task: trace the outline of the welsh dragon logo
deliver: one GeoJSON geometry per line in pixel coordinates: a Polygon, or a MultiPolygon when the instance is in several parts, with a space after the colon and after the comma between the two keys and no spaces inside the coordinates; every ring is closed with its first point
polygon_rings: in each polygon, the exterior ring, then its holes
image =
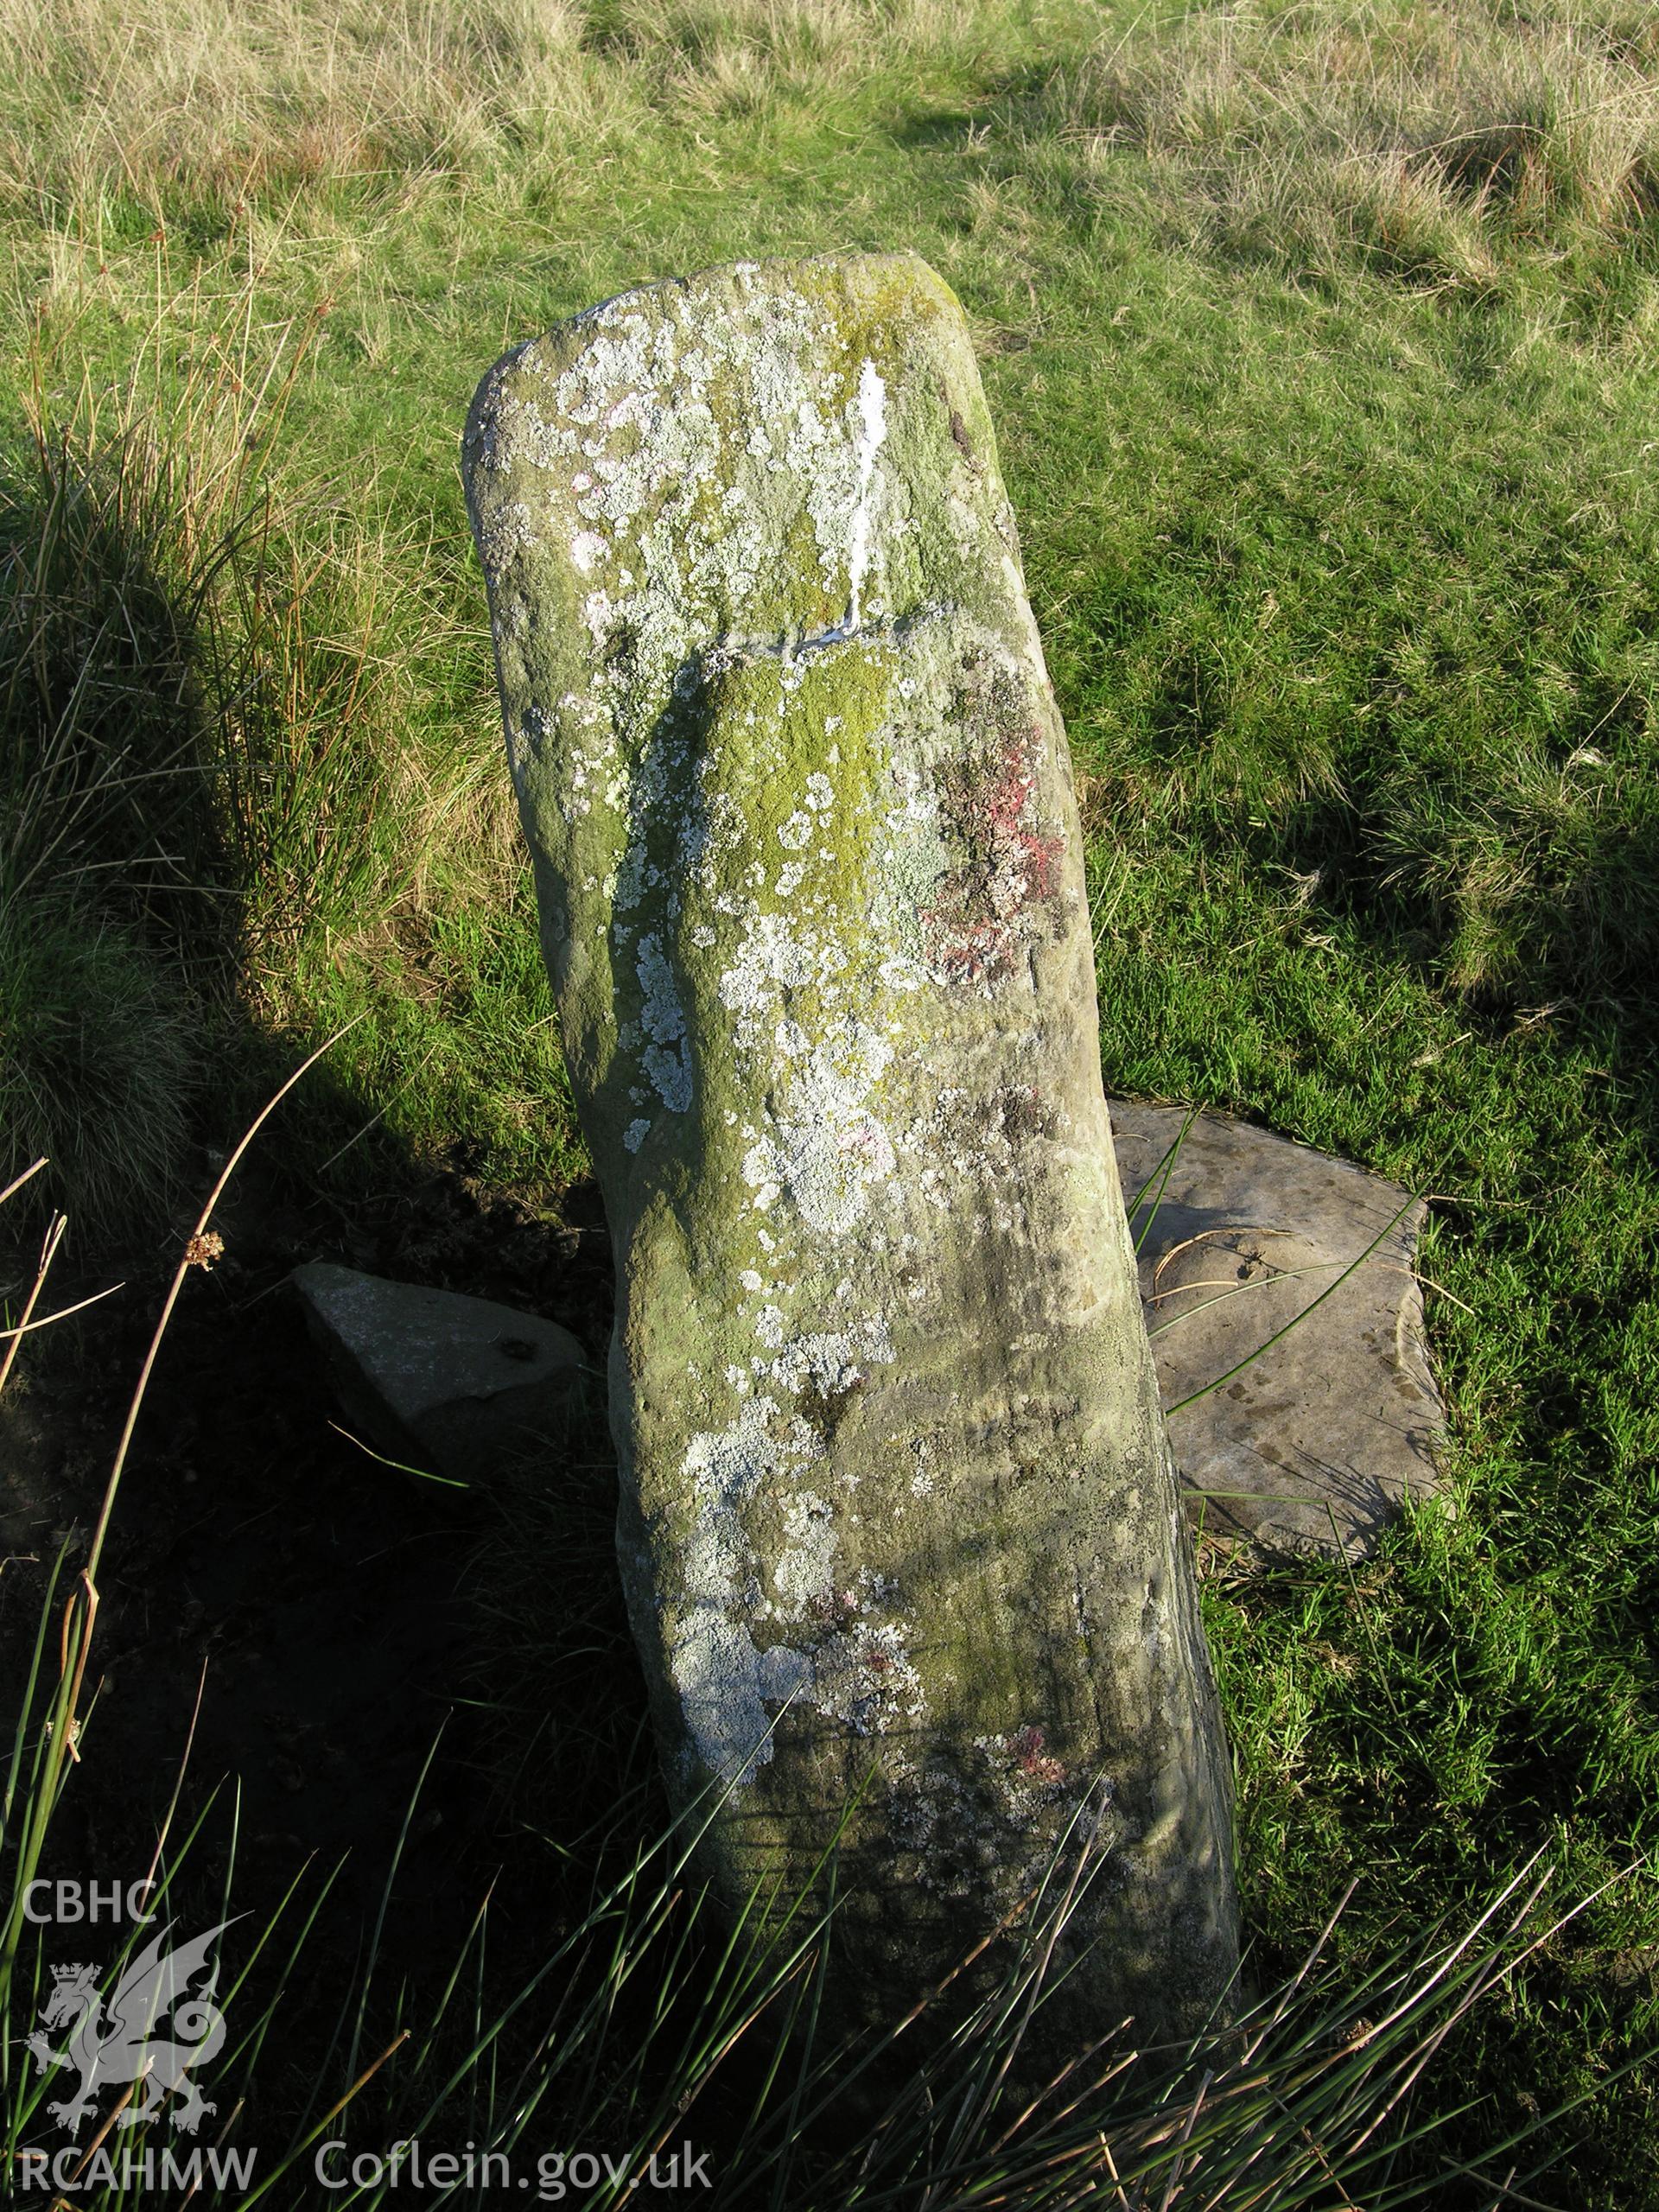
{"type": "Polygon", "coordinates": [[[163,1948],[173,1926],[169,1923],[124,1969],[107,1999],[99,1988],[99,1967],[80,1964],[53,1967],[54,1986],[41,2013],[41,2027],[25,2039],[41,2074],[60,2064],[77,2067],[81,2079],[73,2096],[48,2105],[48,2113],[73,2136],[102,2088],[139,2082],[143,2094],[119,2113],[118,2126],[128,2128],[159,2115],[169,2094],[175,2101],[167,2109],[174,2128],[194,2134],[201,2118],[215,2110],[190,2076],[190,2070],[213,2058],[226,2035],[223,2013],[212,2003],[219,1969],[207,1954],[228,1921],[171,1951],[163,1948]],[[205,1972],[207,1982],[192,1995],[189,1984],[205,1972]]]}

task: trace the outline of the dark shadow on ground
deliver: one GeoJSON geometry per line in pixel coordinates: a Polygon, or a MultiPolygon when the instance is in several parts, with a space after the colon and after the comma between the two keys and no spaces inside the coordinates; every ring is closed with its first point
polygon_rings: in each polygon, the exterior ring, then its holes
{"type": "MultiPolygon", "coordinates": [[[[587,1903],[603,1848],[593,1840],[634,1796],[633,1841],[658,1823],[643,1696],[614,1569],[613,1474],[601,1391],[566,1433],[488,1491],[449,1491],[384,1465],[350,1439],[286,1278],[303,1261],[334,1260],[405,1281],[490,1296],[564,1324],[602,1375],[611,1325],[612,1267],[596,1192],[512,1192],[482,1184],[464,1158],[416,1160],[377,1124],[376,1106],[323,1060],[255,1144],[214,1218],[224,1254],[188,1274],[137,1427],[101,1567],[88,1719],[40,1872],[49,1882],[131,1884],[148,1872],[188,1747],[168,1862],[201,1819],[168,1907],[186,1929],[273,1911],[297,1877],[308,1904],[333,1884],[294,1975],[302,2006],[274,2075],[326,2058],[328,2021],[353,1987],[397,1859],[380,1948],[382,1987],[439,1988],[486,1891],[505,1987],[520,1980],[587,1903]],[[527,1531],[558,1549],[541,1576],[512,1576],[527,1531]],[[346,1179],[317,1173],[325,1152],[365,1131],[346,1179]]],[[[251,1115],[294,1071],[308,1048],[253,1024],[236,990],[248,857],[225,829],[216,645],[120,485],[46,450],[0,467],[0,901],[41,941],[116,937],[201,1046],[182,1087],[162,1198],[124,1205],[97,1237],[76,1227],[53,1271],[44,1311],[121,1282],[118,1294],[34,1341],[0,1403],[0,1671],[20,1699],[55,1556],[66,1560],[57,1605],[84,1563],[118,1436],[188,1227],[251,1115]]],[[[42,1223],[66,1191],[49,1169],[0,1219],[0,1295],[13,1310],[32,1275],[42,1223]]],[[[114,1933],[73,1921],[48,1929],[47,1961],[112,1957],[114,1933]]],[[[63,1080],[108,1046],[109,1006],[68,1007],[75,1052],[63,1080]]]]}

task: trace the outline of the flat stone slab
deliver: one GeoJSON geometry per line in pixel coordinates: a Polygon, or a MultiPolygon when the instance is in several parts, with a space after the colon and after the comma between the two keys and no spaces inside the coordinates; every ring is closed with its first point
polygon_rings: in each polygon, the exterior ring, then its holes
{"type": "Polygon", "coordinates": [[[1403,1189],[1357,1166],[1229,1118],[1204,1115],[1191,1120],[1183,1108],[1110,1103],[1120,1174],[1139,1248],[1139,1277],[1171,1439],[1195,1522],[1275,1549],[1365,1556],[1408,1496],[1421,1499],[1439,1489],[1435,1452],[1445,1434],[1444,1407],[1427,1355],[1421,1298],[1412,1262],[1425,1209],[1403,1189]],[[1297,1326],[1218,1388],[1184,1407],[1181,1402],[1242,1363],[1300,1313],[1297,1326]],[[1344,1281],[1344,1272],[1380,1236],[1375,1250],[1344,1281]]]}
{"type": "Polygon", "coordinates": [[[391,1457],[470,1483],[490,1478],[505,1459],[542,1445],[563,1423],[585,1361],[582,1345],[568,1331],[548,1320],[477,1297],[397,1282],[332,1263],[315,1262],[298,1267],[290,1277],[348,1414],[391,1457]]]}

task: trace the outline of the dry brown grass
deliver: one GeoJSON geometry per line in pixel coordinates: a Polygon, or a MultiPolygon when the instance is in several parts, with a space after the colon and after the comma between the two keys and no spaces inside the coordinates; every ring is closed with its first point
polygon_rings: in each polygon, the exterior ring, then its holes
{"type": "Polygon", "coordinates": [[[614,16],[613,48],[645,67],[690,110],[719,113],[753,111],[779,92],[794,93],[844,86],[880,67],[944,53],[982,34],[987,11],[964,9],[947,0],[620,0],[614,16]]]}
{"type": "Polygon", "coordinates": [[[141,192],[154,181],[182,178],[236,190],[386,167],[454,164],[476,154],[480,143],[535,111],[577,121],[584,106],[575,13],[556,0],[470,0],[464,9],[437,4],[315,4],[314,0],[251,0],[232,11],[198,0],[139,0],[130,8],[104,0],[3,0],[0,32],[15,71],[0,146],[0,173],[13,193],[110,179],[141,192]]]}
{"type": "Polygon", "coordinates": [[[972,14],[937,0],[620,0],[601,12],[559,0],[255,0],[230,10],[196,0],[0,0],[0,49],[8,54],[10,89],[0,90],[0,195],[16,203],[81,210],[113,188],[148,199],[158,187],[182,184],[239,194],[387,169],[478,173],[510,166],[521,180],[542,161],[568,159],[573,140],[625,141],[645,107],[666,102],[695,114],[751,111],[779,95],[854,84],[869,71],[977,35],[972,14]]]}
{"type": "Polygon", "coordinates": [[[1127,40],[1103,40],[1092,59],[1053,87],[1041,128],[1059,127],[1098,168],[1125,143],[1148,156],[1178,222],[1232,243],[1319,263],[1357,244],[1406,271],[1477,286],[1495,282],[1506,245],[1548,245],[1570,229],[1620,232],[1659,202],[1659,12],[1621,0],[1300,0],[1300,4],[1255,6],[1196,8],[1174,27],[1146,23],[1127,40]]]}

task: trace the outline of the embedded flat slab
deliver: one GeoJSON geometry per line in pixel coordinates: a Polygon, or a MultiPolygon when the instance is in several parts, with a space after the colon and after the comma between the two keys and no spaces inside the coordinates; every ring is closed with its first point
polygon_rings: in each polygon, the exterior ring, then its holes
{"type": "Polygon", "coordinates": [[[563,1421],[583,1363],[582,1348],[570,1333],[552,1322],[484,1299],[385,1280],[344,1266],[313,1262],[291,1274],[314,1338],[324,1353],[347,1414],[391,1455],[425,1468],[435,1465],[464,1482],[486,1478],[506,1459],[542,1440],[563,1421]]]}
{"type": "Polygon", "coordinates": [[[1173,1445],[1193,1517],[1210,1530],[1246,1535],[1271,1548],[1366,1555],[1408,1495],[1420,1499],[1439,1487],[1434,1452],[1445,1432],[1444,1409],[1426,1351],[1421,1299],[1412,1262],[1425,1209],[1401,1187],[1352,1165],[1241,1122],[1206,1114],[1192,1122],[1164,1179],[1163,1165],[1188,1118],[1184,1109],[1111,1103],[1119,1171],[1137,1241],[1141,1293],[1173,1445]],[[1178,1411],[1180,1402],[1236,1367],[1300,1313],[1306,1318],[1230,1380],[1178,1411]],[[1376,1249],[1344,1281],[1344,1272],[1381,1236],[1376,1249]]]}

